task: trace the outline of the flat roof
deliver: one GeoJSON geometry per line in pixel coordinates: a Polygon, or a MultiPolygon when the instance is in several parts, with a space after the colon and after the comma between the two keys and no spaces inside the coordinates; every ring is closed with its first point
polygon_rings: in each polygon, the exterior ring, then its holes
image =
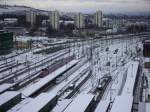
{"type": "Polygon", "coordinates": [[[4,104],[15,97],[20,94],[20,92],[12,91],[8,91],[0,95],[0,106],[4,104]]]}
{"type": "MultiPolygon", "coordinates": [[[[146,112],[146,103],[144,102],[139,102],[138,111],[139,112],[146,112]]],[[[148,110],[148,112],[149,112],[149,111],[148,110]]]]}
{"type": "Polygon", "coordinates": [[[53,109],[51,112],[63,112],[68,105],[72,102],[72,99],[64,99],[62,100],[57,102],[57,104],[53,109]]]}
{"type": "Polygon", "coordinates": [[[139,63],[138,61],[133,61],[129,63],[128,62],[129,66],[127,72],[127,76],[125,84],[121,95],[116,97],[114,102],[113,104],[110,112],[131,112],[133,101],[133,95],[134,87],[136,79],[138,69],[139,63]]]}
{"type": "Polygon", "coordinates": [[[150,103],[146,103],[146,112],[150,112],[150,103]]]}
{"type": "Polygon", "coordinates": [[[125,84],[123,89],[122,94],[129,94],[133,95],[133,92],[136,79],[137,75],[137,74],[139,63],[138,61],[134,61],[130,63],[129,62],[129,66],[127,72],[127,76],[125,84]]]}
{"type": "Polygon", "coordinates": [[[20,112],[38,112],[52,100],[55,96],[54,94],[50,93],[42,93],[34,99],[29,103],[19,110],[17,111],[20,112]]]}
{"type": "Polygon", "coordinates": [[[0,85],[0,93],[8,89],[13,86],[13,84],[3,83],[5,84],[0,85]]]}
{"type": "Polygon", "coordinates": [[[106,112],[110,103],[110,99],[108,99],[104,100],[100,101],[100,102],[95,110],[95,112],[106,112]]]}
{"type": "Polygon", "coordinates": [[[133,100],[133,96],[131,95],[120,95],[122,96],[117,96],[115,99],[114,103],[113,104],[110,112],[131,112],[133,100]]]}
{"type": "Polygon", "coordinates": [[[95,95],[89,94],[79,94],[73,101],[66,109],[64,112],[84,112],[91,102],[93,100],[94,96],[95,95]]]}

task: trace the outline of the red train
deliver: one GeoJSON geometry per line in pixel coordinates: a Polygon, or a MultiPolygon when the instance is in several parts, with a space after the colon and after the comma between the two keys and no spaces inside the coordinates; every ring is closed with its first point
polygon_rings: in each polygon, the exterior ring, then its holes
{"type": "Polygon", "coordinates": [[[54,63],[51,65],[41,70],[41,73],[39,75],[40,78],[42,78],[46,76],[59,68],[68,63],[74,59],[74,55],[67,57],[59,60],[54,63]]]}

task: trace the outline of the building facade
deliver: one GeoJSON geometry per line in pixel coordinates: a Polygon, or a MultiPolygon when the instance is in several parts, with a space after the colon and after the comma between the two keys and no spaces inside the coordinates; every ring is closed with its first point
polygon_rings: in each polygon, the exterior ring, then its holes
{"type": "Polygon", "coordinates": [[[75,24],[76,28],[81,29],[85,27],[84,16],[82,13],[78,13],[75,18],[75,24]]]}
{"type": "Polygon", "coordinates": [[[36,24],[36,12],[31,10],[30,10],[26,12],[26,23],[28,23],[32,26],[36,24]]]}
{"type": "Polygon", "coordinates": [[[51,12],[50,21],[50,27],[51,25],[52,29],[56,30],[59,30],[59,18],[60,20],[59,12],[57,11],[53,11],[51,12]]]}
{"type": "Polygon", "coordinates": [[[102,11],[97,11],[94,15],[94,23],[96,27],[103,27],[103,16],[102,11]]]}

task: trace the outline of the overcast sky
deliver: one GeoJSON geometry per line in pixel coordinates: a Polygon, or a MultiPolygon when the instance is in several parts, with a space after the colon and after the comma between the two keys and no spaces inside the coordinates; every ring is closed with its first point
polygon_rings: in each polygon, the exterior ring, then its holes
{"type": "MultiPolygon", "coordinates": [[[[19,5],[23,5],[30,6],[36,8],[50,10],[56,10],[68,12],[93,12],[97,10],[101,10],[107,13],[107,12],[111,13],[112,12],[122,13],[123,12],[150,12],[150,0],[6,0],[6,4],[8,4],[15,5],[13,4],[19,5]]],[[[4,3],[5,0],[0,0],[1,3],[4,3]]]]}

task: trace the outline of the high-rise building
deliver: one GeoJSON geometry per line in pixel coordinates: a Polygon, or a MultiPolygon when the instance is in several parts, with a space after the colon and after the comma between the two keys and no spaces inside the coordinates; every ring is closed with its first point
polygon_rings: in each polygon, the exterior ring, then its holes
{"type": "Polygon", "coordinates": [[[57,11],[52,11],[51,13],[50,20],[50,24],[53,29],[58,30],[59,28],[59,17],[60,19],[59,12],[57,11]]]}
{"type": "Polygon", "coordinates": [[[98,27],[103,27],[103,18],[102,11],[97,11],[94,15],[94,24],[98,27]]]}
{"type": "Polygon", "coordinates": [[[26,22],[28,23],[32,26],[36,24],[36,12],[31,10],[30,10],[26,12],[26,22]]]}
{"type": "Polygon", "coordinates": [[[82,13],[78,13],[76,16],[75,21],[75,26],[80,29],[85,27],[84,16],[82,13]]]}

